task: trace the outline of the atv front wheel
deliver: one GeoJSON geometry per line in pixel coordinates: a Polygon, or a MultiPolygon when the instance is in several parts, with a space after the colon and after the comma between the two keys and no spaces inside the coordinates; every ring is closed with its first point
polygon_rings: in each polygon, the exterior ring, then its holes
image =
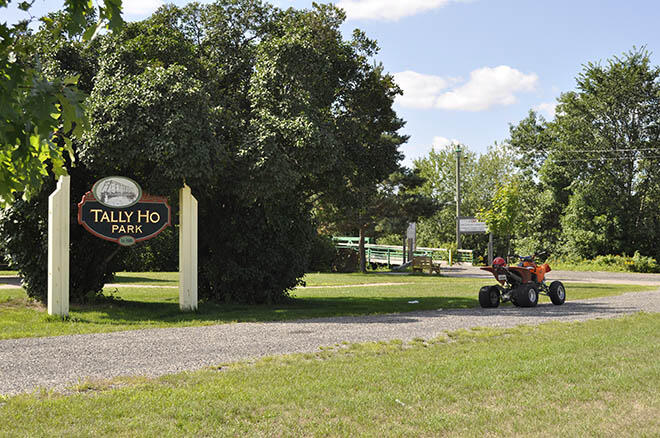
{"type": "Polygon", "coordinates": [[[491,308],[498,307],[500,302],[500,294],[499,289],[495,286],[485,286],[480,289],[479,294],[479,301],[482,308],[491,308]]]}
{"type": "Polygon", "coordinates": [[[520,286],[516,292],[516,297],[515,304],[521,307],[535,307],[538,303],[538,297],[539,295],[535,285],[531,284],[525,284],[520,286]]]}
{"type": "Polygon", "coordinates": [[[560,305],[565,302],[566,296],[565,289],[561,281],[553,281],[550,285],[548,294],[551,300],[554,305],[560,305]]]}

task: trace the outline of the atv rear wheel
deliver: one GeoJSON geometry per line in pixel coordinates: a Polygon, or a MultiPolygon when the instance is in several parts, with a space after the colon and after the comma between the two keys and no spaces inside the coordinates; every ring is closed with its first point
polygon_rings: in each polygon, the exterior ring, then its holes
{"type": "Polygon", "coordinates": [[[500,302],[500,294],[499,289],[495,286],[485,286],[480,289],[479,294],[479,301],[482,308],[491,308],[498,307],[500,302]]]}
{"type": "Polygon", "coordinates": [[[551,300],[554,305],[560,305],[565,302],[566,296],[565,289],[561,281],[553,281],[550,285],[548,294],[551,300]]]}
{"type": "Polygon", "coordinates": [[[539,295],[535,285],[531,284],[525,284],[520,286],[516,292],[516,297],[515,304],[521,307],[535,307],[538,303],[538,297],[539,295]]]}

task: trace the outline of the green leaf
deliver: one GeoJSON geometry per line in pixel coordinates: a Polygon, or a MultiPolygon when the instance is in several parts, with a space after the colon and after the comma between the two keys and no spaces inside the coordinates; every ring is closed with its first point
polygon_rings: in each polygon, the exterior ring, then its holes
{"type": "Polygon", "coordinates": [[[99,20],[95,25],[90,26],[86,28],[82,36],[83,40],[84,41],[89,42],[93,40],[96,36],[99,30],[103,25],[103,21],[99,20]]]}
{"type": "Polygon", "coordinates": [[[31,134],[29,137],[29,141],[31,146],[35,149],[37,150],[41,148],[40,147],[41,137],[37,134],[31,134]]]}
{"type": "Polygon", "coordinates": [[[65,85],[77,85],[80,77],[80,74],[72,76],[69,76],[63,79],[62,83],[65,85]]]}

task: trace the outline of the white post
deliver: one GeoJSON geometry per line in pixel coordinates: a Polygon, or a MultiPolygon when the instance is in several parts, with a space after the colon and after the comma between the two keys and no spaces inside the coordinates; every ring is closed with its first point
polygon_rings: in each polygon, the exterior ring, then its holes
{"type": "Polygon", "coordinates": [[[198,306],[197,275],[198,236],[197,225],[197,200],[192,196],[190,187],[186,185],[179,192],[180,209],[179,232],[179,264],[180,268],[179,277],[179,301],[181,310],[196,310],[198,306]]]}
{"type": "Polygon", "coordinates": [[[57,184],[57,188],[49,197],[48,224],[48,313],[51,315],[68,316],[69,310],[69,253],[70,231],[70,176],[61,176],[57,184]]]}

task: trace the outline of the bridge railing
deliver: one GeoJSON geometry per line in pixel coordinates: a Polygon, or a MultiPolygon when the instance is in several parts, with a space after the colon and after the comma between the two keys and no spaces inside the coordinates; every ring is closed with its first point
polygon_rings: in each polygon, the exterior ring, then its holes
{"type": "MultiPolygon", "coordinates": [[[[380,245],[365,243],[366,258],[368,263],[377,263],[391,265],[403,264],[403,250],[402,246],[394,245],[380,245]]],[[[473,263],[473,250],[458,250],[458,255],[456,259],[452,260],[451,250],[446,248],[418,247],[413,253],[414,256],[430,256],[434,262],[445,261],[449,263],[458,262],[464,262],[473,263]]],[[[359,249],[359,238],[342,238],[334,240],[336,247],[343,248],[350,248],[356,251],[359,249]]]]}
{"type": "Polygon", "coordinates": [[[457,249],[458,257],[457,255],[458,262],[473,263],[474,263],[474,257],[473,250],[467,250],[459,249],[458,251],[457,249]]]}
{"type": "MultiPolygon", "coordinates": [[[[359,244],[359,237],[358,237],[339,236],[341,237],[332,237],[332,239],[336,246],[340,246],[354,244],[359,244]]],[[[366,237],[365,239],[365,243],[370,243],[370,238],[366,237]]]]}

